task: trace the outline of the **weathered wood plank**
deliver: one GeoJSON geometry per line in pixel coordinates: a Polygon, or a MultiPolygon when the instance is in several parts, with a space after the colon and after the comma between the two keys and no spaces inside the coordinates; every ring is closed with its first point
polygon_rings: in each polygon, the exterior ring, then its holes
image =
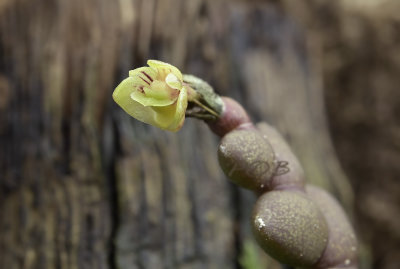
{"type": "MultiPolygon", "coordinates": [[[[231,185],[220,172],[216,157],[217,141],[204,124],[188,119],[183,129],[177,134],[169,134],[131,119],[112,102],[111,94],[118,81],[127,75],[127,70],[143,64],[147,58],[159,58],[177,65],[186,73],[192,73],[209,80],[219,93],[232,96],[242,102],[255,120],[267,120],[276,125],[289,139],[300,158],[310,179],[332,189],[346,201],[352,201],[347,186],[335,161],[325,124],[321,88],[317,83],[307,50],[306,37],[279,6],[260,2],[181,0],[60,1],[28,1],[18,0],[0,7],[0,72],[1,95],[6,101],[0,101],[0,174],[0,268],[236,268],[245,243],[254,244],[248,222],[255,196],[231,185]],[[343,179],[332,182],[332,176],[343,179]],[[329,164],[322,162],[322,155],[329,164]]],[[[264,266],[272,261],[260,259],[264,266]]],[[[276,268],[278,264],[273,263],[267,268],[276,268]]]]}

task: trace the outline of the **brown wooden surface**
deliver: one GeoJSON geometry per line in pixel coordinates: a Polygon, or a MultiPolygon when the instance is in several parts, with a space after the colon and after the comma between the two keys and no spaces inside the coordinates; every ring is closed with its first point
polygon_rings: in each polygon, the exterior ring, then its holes
{"type": "MultiPolygon", "coordinates": [[[[304,166],[309,181],[329,189],[350,209],[352,202],[352,193],[335,156],[327,129],[319,63],[309,52],[320,48],[305,33],[300,25],[280,5],[258,1],[144,0],[94,1],[19,0],[0,2],[0,17],[0,268],[234,268],[239,266],[238,260],[243,254],[243,243],[252,240],[248,220],[255,199],[251,193],[239,190],[228,182],[219,169],[216,157],[217,139],[203,123],[188,119],[181,131],[176,134],[164,132],[130,118],[111,101],[112,88],[134,67],[143,65],[149,57],[173,63],[186,73],[192,73],[210,82],[220,94],[231,96],[243,103],[255,121],[265,120],[274,125],[285,135],[304,166]]],[[[260,258],[264,268],[270,262],[260,258]]],[[[277,268],[276,263],[267,268],[277,268]]]]}

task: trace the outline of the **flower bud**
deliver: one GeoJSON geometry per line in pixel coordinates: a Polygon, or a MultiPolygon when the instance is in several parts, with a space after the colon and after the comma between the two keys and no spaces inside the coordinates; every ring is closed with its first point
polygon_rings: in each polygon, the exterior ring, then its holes
{"type": "Polygon", "coordinates": [[[276,165],[274,153],[270,144],[264,139],[259,131],[254,129],[255,130],[235,130],[230,132],[222,138],[218,151],[218,158],[220,166],[229,179],[241,187],[256,191],[258,191],[268,185],[271,178],[275,171],[276,165]]]}
{"type": "Polygon", "coordinates": [[[259,197],[253,210],[252,223],[253,232],[258,243],[268,254],[282,263],[295,267],[309,267],[316,263],[321,256],[326,246],[328,238],[328,228],[324,217],[316,205],[301,192],[297,191],[271,191],[259,197]]]}
{"type": "Polygon", "coordinates": [[[316,264],[315,268],[327,268],[336,267],[345,268],[356,265],[357,261],[357,242],[354,231],[344,211],[337,201],[326,191],[318,187],[310,185],[306,185],[306,192],[309,198],[318,206],[325,217],[329,230],[328,244],[317,264],[316,264]]]}

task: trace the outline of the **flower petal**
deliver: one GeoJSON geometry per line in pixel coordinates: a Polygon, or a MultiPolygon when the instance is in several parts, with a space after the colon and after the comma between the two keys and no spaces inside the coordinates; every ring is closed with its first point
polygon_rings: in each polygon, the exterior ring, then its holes
{"type": "Polygon", "coordinates": [[[178,98],[179,92],[178,90],[170,88],[166,83],[157,80],[152,83],[150,87],[140,85],[136,86],[132,85],[132,92],[130,96],[133,100],[138,102],[144,106],[165,106],[173,104],[176,100],[178,98]]]}
{"type": "Polygon", "coordinates": [[[149,66],[155,69],[157,69],[158,73],[158,78],[161,80],[165,80],[166,76],[170,73],[173,73],[179,80],[183,81],[183,77],[179,69],[172,65],[161,61],[155,60],[148,60],[147,63],[149,66]]]}
{"type": "Polygon", "coordinates": [[[187,88],[183,87],[180,92],[180,94],[177,101],[177,105],[175,114],[174,121],[169,127],[169,130],[173,131],[177,131],[181,128],[183,124],[185,119],[185,115],[188,103],[188,95],[187,88]]]}
{"type": "Polygon", "coordinates": [[[132,91],[133,79],[132,77],[128,77],[119,84],[113,93],[113,98],[116,103],[127,113],[138,120],[152,125],[157,126],[156,117],[156,112],[149,107],[144,106],[130,98],[132,91]]]}
{"type": "Polygon", "coordinates": [[[176,109],[173,122],[168,126],[168,130],[171,131],[175,132],[179,130],[183,125],[185,118],[185,113],[187,108],[188,102],[187,88],[183,88],[180,92],[180,94],[176,104],[176,109]]]}
{"type": "Polygon", "coordinates": [[[153,107],[153,110],[157,113],[155,118],[158,127],[162,129],[171,131],[175,132],[179,130],[182,126],[185,118],[185,114],[188,103],[187,98],[187,92],[186,88],[182,88],[182,89],[177,100],[173,105],[164,107],[153,107]]]}
{"type": "Polygon", "coordinates": [[[158,73],[157,69],[150,67],[140,67],[129,71],[129,76],[132,77],[140,76],[142,79],[141,83],[146,83],[146,84],[150,83],[154,80],[156,80],[158,73]]]}
{"type": "Polygon", "coordinates": [[[152,109],[156,112],[155,116],[155,120],[157,124],[158,127],[165,130],[168,130],[168,128],[172,123],[174,121],[176,110],[176,103],[172,105],[163,107],[152,107],[152,109]]]}
{"type": "Polygon", "coordinates": [[[165,80],[166,84],[170,87],[174,89],[180,90],[182,87],[182,81],[177,78],[173,73],[169,73],[166,77],[165,80]]]}

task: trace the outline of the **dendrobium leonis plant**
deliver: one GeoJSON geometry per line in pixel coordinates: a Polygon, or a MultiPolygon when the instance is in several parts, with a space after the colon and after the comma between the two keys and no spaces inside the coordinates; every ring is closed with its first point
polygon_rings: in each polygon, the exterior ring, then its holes
{"type": "Polygon", "coordinates": [[[205,121],[213,132],[222,138],[218,150],[218,159],[221,169],[232,182],[239,186],[253,191],[259,197],[254,207],[251,222],[256,241],[268,254],[284,264],[294,267],[322,269],[331,268],[357,268],[357,241],[351,224],[339,203],[327,192],[320,188],[306,183],[305,174],[298,160],[280,134],[271,126],[266,123],[254,124],[242,106],[231,98],[221,97],[214,93],[212,87],[202,80],[191,75],[183,75],[175,66],[156,60],[148,60],[148,67],[140,67],[129,72],[129,76],[118,85],[113,94],[114,100],[131,116],[141,121],[169,131],[177,131],[182,127],[185,116],[194,117],[205,121]]]}

